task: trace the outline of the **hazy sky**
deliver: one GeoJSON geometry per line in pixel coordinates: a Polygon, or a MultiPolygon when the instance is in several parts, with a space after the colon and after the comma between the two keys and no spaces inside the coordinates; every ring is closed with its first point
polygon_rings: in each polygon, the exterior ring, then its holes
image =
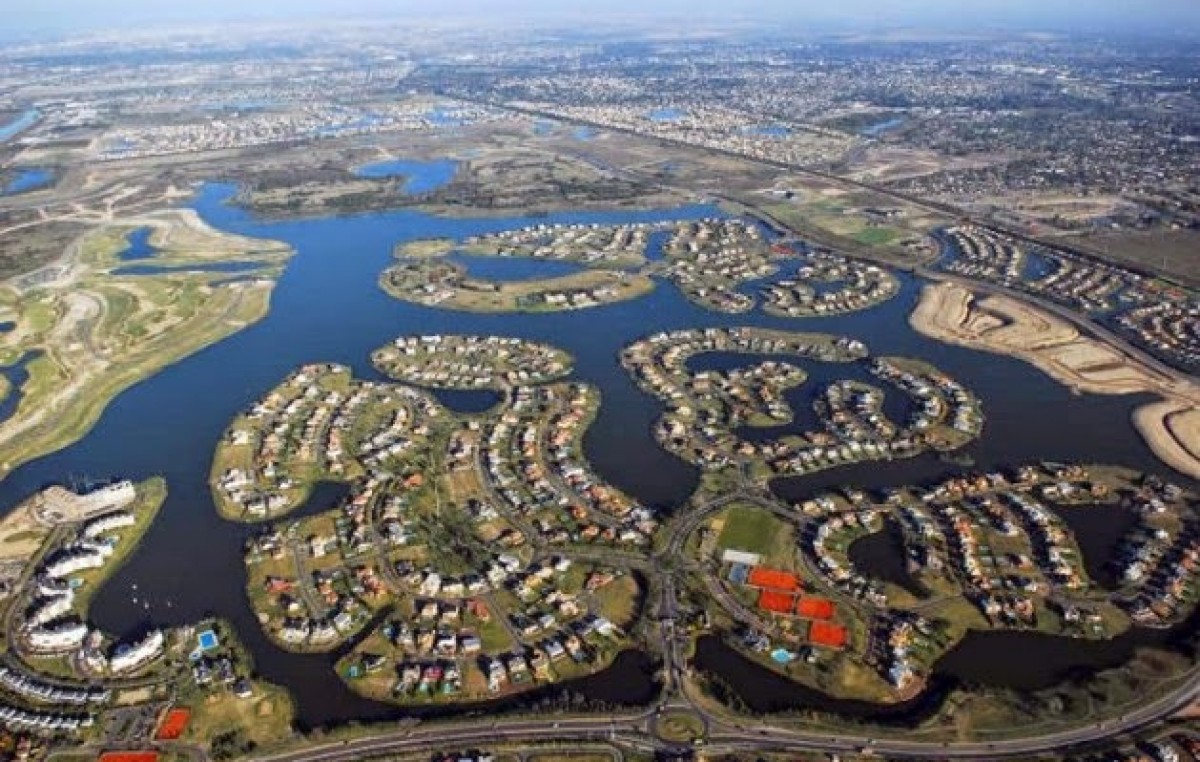
{"type": "Polygon", "coordinates": [[[1086,27],[1200,29],[1200,0],[197,0],[0,0],[0,16],[8,32],[79,30],[137,25],[319,17],[467,15],[511,20],[522,15],[577,15],[593,19],[606,14],[620,14],[753,15],[786,16],[800,23],[944,26],[968,28],[974,25],[1036,27],[1062,29],[1078,24],[1086,27]]]}

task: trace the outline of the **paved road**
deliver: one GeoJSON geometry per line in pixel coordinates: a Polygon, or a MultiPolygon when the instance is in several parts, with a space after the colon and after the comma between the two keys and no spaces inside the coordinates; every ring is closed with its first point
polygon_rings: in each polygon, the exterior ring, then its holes
{"type": "MultiPolygon", "coordinates": [[[[1040,736],[989,743],[934,743],[843,734],[740,725],[700,709],[693,709],[709,726],[708,746],[759,750],[849,752],[869,748],[882,755],[903,758],[979,759],[1026,758],[1035,754],[1060,752],[1065,749],[1146,728],[1190,703],[1200,692],[1200,673],[1194,673],[1181,690],[1155,701],[1115,721],[1040,736]]],[[[386,731],[355,741],[317,745],[305,749],[253,757],[256,762],[345,762],[386,754],[520,742],[611,741],[643,748],[670,750],[671,745],[658,741],[647,731],[654,712],[595,718],[495,720],[386,731]]]]}
{"type": "Polygon", "coordinates": [[[286,540],[293,564],[293,570],[303,598],[309,610],[310,615],[315,621],[325,618],[328,613],[328,609],[313,583],[312,573],[308,571],[305,559],[306,552],[301,539],[287,536],[286,540]]]}
{"type": "MultiPolygon", "coordinates": [[[[691,508],[683,518],[671,525],[664,550],[649,560],[662,584],[656,606],[660,652],[664,658],[665,690],[658,707],[694,713],[707,727],[706,749],[735,751],[772,750],[787,751],[854,752],[868,748],[879,754],[898,758],[983,759],[1016,758],[1062,750],[1150,727],[1200,698],[1200,668],[1193,669],[1184,684],[1178,689],[1116,719],[1045,735],[995,742],[941,743],[761,726],[734,715],[710,710],[711,702],[697,702],[690,696],[687,669],[675,628],[678,607],[673,570],[663,568],[665,559],[678,559],[687,538],[707,519],[735,501],[748,501],[779,514],[788,514],[789,508],[754,491],[740,490],[691,508]]],[[[679,749],[653,736],[655,710],[596,717],[480,720],[428,727],[416,726],[385,730],[365,738],[255,757],[256,762],[341,762],[389,754],[523,742],[607,742],[645,751],[679,749]]]]}

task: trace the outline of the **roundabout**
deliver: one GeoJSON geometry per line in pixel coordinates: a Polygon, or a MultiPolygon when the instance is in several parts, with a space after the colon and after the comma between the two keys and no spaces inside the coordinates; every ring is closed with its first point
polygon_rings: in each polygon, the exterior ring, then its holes
{"type": "Polygon", "coordinates": [[[650,721],[651,731],[656,738],[668,744],[695,746],[701,745],[708,734],[708,722],[704,716],[690,709],[670,708],[656,714],[650,721]]]}

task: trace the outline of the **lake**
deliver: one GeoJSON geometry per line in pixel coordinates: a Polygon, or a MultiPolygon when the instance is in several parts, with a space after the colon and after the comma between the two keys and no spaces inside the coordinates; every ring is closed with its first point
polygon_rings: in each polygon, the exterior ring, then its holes
{"type": "Polygon", "coordinates": [[[35,109],[28,109],[11,121],[0,126],[0,142],[10,140],[35,124],[40,118],[40,113],[35,109]]]}
{"type": "Polygon", "coordinates": [[[647,112],[645,116],[651,121],[658,122],[676,122],[681,120],[688,116],[688,113],[683,109],[672,107],[654,108],[647,112]]]}
{"type": "Polygon", "coordinates": [[[12,195],[38,189],[50,185],[55,175],[51,170],[39,168],[26,168],[18,170],[17,175],[6,184],[0,192],[0,195],[12,195]]]}
{"type": "MultiPolygon", "coordinates": [[[[273,294],[270,314],[262,321],[183,360],[118,396],[88,436],[66,449],[22,466],[0,484],[0,500],[10,507],[42,487],[75,477],[143,479],[158,474],[166,478],[170,492],[158,519],[139,548],[94,599],[92,620],[105,630],[124,636],[150,627],[185,624],[213,614],[231,620],[254,657],[258,673],[294,692],[300,722],[306,726],[395,717],[396,709],[357,697],[336,677],[332,656],[290,655],[266,641],[246,601],[242,547],[255,529],[221,520],[214,509],[207,481],[215,445],[229,421],[305,362],[343,362],[364,378],[380,378],[369,362],[370,352],[402,334],[475,333],[521,337],[561,346],[576,357],[573,377],[599,386],[605,403],[585,439],[586,455],[600,475],[644,503],[669,512],[697,487],[697,470],[657,446],[650,427],[663,410],[661,403],[640,391],[616,360],[620,349],[648,333],[664,330],[745,325],[845,334],[864,340],[875,353],[923,357],[957,378],[981,397],[988,420],[982,439],[966,449],[985,469],[1044,458],[1119,464],[1160,473],[1164,471],[1129,425],[1129,412],[1139,398],[1075,396],[1025,363],[938,343],[913,332],[906,321],[921,284],[905,276],[900,296],[869,311],[825,319],[781,319],[758,312],[737,317],[712,313],[694,305],[664,281],[647,297],[594,309],[552,314],[475,315],[430,308],[391,299],[376,284],[397,243],[423,238],[463,238],[531,224],[636,222],[697,219],[721,214],[711,205],[616,213],[564,213],[535,218],[485,219],[438,218],[412,210],[294,221],[262,220],[229,203],[236,189],[228,185],[204,185],[192,206],[212,225],[234,233],[284,241],[296,249],[273,294]]],[[[912,460],[856,466],[775,482],[774,491],[790,500],[846,484],[874,487],[925,481],[957,470],[932,456],[912,460]]],[[[484,260],[467,265],[497,274],[512,265],[527,273],[531,263],[484,260]]],[[[596,696],[614,700],[613,678],[597,676],[581,686],[602,686],[596,696]]],[[[491,396],[467,395],[458,400],[465,408],[484,409],[495,401],[491,396]]],[[[125,260],[147,260],[136,234],[125,260]]],[[[1023,645],[1023,657],[1036,664],[1037,644],[1023,645]]],[[[810,371],[837,375],[838,366],[807,365],[810,371]]],[[[812,390],[804,386],[793,401],[802,405],[812,390]]]]}
{"type": "Polygon", "coordinates": [[[406,178],[402,188],[403,192],[410,195],[417,195],[435,190],[449,182],[457,171],[458,163],[452,160],[439,160],[427,162],[400,159],[368,164],[358,168],[354,174],[366,178],[378,178],[401,177],[406,178]]]}
{"type": "Polygon", "coordinates": [[[786,125],[772,124],[765,124],[761,125],[753,125],[743,128],[743,133],[763,137],[781,138],[786,137],[790,134],[790,130],[786,125]]]}

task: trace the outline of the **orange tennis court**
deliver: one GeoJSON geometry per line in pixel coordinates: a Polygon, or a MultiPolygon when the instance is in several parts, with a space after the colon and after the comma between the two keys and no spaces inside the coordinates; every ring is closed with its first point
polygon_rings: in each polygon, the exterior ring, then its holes
{"type": "Polygon", "coordinates": [[[793,573],[766,567],[756,566],[750,570],[747,580],[747,586],[794,592],[800,590],[801,586],[799,578],[793,573]]]}
{"type": "Polygon", "coordinates": [[[776,613],[785,614],[791,614],[795,603],[794,595],[787,593],[769,590],[761,590],[758,600],[758,606],[762,609],[776,613]]]}
{"type": "Polygon", "coordinates": [[[176,740],[181,737],[190,720],[190,709],[184,708],[174,708],[167,712],[154,737],[158,740],[176,740]]]}
{"type": "Polygon", "coordinates": [[[797,603],[796,614],[801,617],[809,619],[826,620],[833,618],[835,611],[835,604],[829,599],[814,597],[801,597],[797,603]]]}
{"type": "Polygon", "coordinates": [[[843,648],[848,640],[848,633],[845,627],[827,622],[821,621],[813,621],[809,631],[809,639],[813,644],[835,648],[843,648]]]}

